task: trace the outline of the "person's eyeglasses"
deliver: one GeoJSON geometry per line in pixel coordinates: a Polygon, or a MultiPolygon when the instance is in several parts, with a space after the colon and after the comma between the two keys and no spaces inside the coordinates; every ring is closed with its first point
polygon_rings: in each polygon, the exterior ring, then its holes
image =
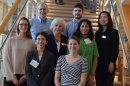
{"type": "Polygon", "coordinates": [[[41,12],[42,10],[45,11],[48,9],[39,9],[41,12]]]}
{"type": "Polygon", "coordinates": [[[18,24],[21,26],[28,26],[28,24],[18,24]]]}
{"type": "Polygon", "coordinates": [[[42,38],[43,39],[37,38],[38,41],[42,40],[40,41],[46,41],[46,39],[42,38]]]}

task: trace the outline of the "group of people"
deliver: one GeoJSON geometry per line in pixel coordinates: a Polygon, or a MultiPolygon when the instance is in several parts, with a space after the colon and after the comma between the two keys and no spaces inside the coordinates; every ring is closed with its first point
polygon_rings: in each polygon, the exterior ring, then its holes
{"type": "Polygon", "coordinates": [[[73,13],[74,19],[71,21],[65,24],[65,21],[61,18],[56,18],[52,21],[46,18],[48,11],[48,6],[43,2],[37,6],[38,17],[28,20],[27,18],[23,17],[19,20],[17,28],[18,35],[13,37],[9,38],[6,43],[4,53],[4,70],[5,68],[4,77],[4,86],[92,86],[94,81],[94,76],[96,80],[96,86],[113,86],[114,77],[115,73],[116,65],[115,65],[118,55],[119,39],[117,30],[113,29],[113,23],[110,15],[108,12],[104,11],[99,14],[98,23],[99,30],[95,33],[95,41],[94,39],[94,35],[91,22],[87,19],[82,19],[83,11],[83,7],[80,3],[76,3],[73,8],[73,13]]]}

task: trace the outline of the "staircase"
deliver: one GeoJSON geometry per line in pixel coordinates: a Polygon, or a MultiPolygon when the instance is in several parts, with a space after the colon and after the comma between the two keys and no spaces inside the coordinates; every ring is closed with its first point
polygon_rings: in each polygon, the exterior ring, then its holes
{"type": "MultiPolygon", "coordinates": [[[[55,18],[62,18],[67,22],[71,21],[73,19],[72,10],[73,12],[73,7],[75,3],[79,3],[80,0],[63,0],[64,4],[65,5],[58,5],[52,2],[52,0],[46,0],[46,4],[48,5],[49,12],[47,16],[48,19],[53,20],[55,18]]],[[[90,13],[91,10],[85,9],[85,5],[84,8],[84,13],[82,19],[89,19],[92,23],[94,34],[98,29],[98,25],[97,20],[98,22],[98,16],[100,12],[100,7],[98,6],[100,6],[98,2],[97,3],[97,12],[95,13],[90,13]]],[[[117,71],[116,73],[114,84],[114,86],[121,86],[121,82],[118,81],[118,77],[119,73],[117,71]]],[[[92,7],[93,0],[90,0],[91,5],[92,7]]],[[[96,86],[95,82],[93,86],[96,86]]]]}

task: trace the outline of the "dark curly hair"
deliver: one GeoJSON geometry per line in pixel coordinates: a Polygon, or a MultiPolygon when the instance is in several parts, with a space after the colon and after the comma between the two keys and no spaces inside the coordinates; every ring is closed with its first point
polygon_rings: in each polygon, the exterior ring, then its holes
{"type": "Polygon", "coordinates": [[[80,27],[83,22],[86,22],[89,26],[90,29],[87,35],[88,35],[88,38],[92,41],[94,37],[93,31],[91,23],[88,19],[83,19],[79,21],[77,31],[72,35],[79,37],[77,38],[81,38],[81,34],[80,27]]]}

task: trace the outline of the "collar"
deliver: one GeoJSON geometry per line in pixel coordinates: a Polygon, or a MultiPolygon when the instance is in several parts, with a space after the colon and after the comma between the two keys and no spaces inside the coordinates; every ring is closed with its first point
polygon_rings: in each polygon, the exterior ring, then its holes
{"type": "Polygon", "coordinates": [[[73,21],[72,19],[73,23],[77,23],[73,17],[73,21]]]}
{"type": "Polygon", "coordinates": [[[46,20],[43,22],[39,16],[38,15],[38,19],[40,23],[46,23],[47,21],[47,17],[46,20]]]}

